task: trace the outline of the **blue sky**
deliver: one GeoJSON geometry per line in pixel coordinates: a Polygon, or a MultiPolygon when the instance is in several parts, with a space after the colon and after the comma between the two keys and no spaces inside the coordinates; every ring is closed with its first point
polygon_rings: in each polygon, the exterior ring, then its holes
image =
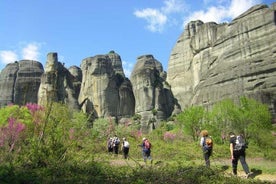
{"type": "Polygon", "coordinates": [[[172,49],[187,23],[192,20],[201,20],[204,22],[214,21],[218,23],[228,22],[242,13],[252,6],[261,3],[269,5],[274,1],[272,0],[167,0],[68,0],[64,1],[60,0],[0,0],[0,70],[4,68],[7,63],[25,59],[37,60],[45,65],[48,52],[57,52],[59,57],[59,61],[63,62],[67,68],[73,65],[80,66],[82,59],[100,54],[107,54],[109,51],[113,50],[121,56],[125,73],[129,76],[136,61],[137,57],[146,54],[151,54],[159,61],[163,64],[164,70],[167,70],[168,61],[172,49]]]}

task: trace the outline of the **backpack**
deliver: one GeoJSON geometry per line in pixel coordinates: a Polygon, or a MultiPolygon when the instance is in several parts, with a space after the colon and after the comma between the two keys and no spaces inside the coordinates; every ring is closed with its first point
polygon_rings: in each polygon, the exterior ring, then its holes
{"type": "Polygon", "coordinates": [[[109,141],[108,139],[108,147],[111,148],[113,147],[111,138],[109,141]]]}
{"type": "Polygon", "coordinates": [[[144,144],[146,149],[150,149],[151,147],[151,142],[150,144],[149,140],[145,140],[144,144]]]}
{"type": "Polygon", "coordinates": [[[119,145],[120,143],[120,142],[119,138],[116,138],[114,142],[115,145],[119,145]]]}
{"type": "Polygon", "coordinates": [[[124,141],[123,146],[127,148],[129,148],[130,145],[128,141],[124,141]]]}
{"type": "Polygon", "coordinates": [[[203,139],[205,139],[204,142],[204,146],[207,150],[212,149],[213,145],[213,141],[211,137],[209,136],[208,136],[203,139]]]}
{"type": "Polygon", "coordinates": [[[243,136],[239,136],[241,135],[237,136],[236,137],[234,149],[235,150],[239,151],[240,150],[245,149],[246,145],[245,138],[244,140],[243,136]]]}

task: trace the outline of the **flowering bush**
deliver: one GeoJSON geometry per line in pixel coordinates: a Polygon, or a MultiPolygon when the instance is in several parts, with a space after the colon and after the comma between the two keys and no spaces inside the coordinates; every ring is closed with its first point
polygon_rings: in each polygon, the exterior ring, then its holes
{"type": "Polygon", "coordinates": [[[0,146],[3,147],[7,146],[9,152],[13,151],[15,146],[15,143],[19,141],[22,134],[25,128],[25,125],[20,122],[16,122],[18,121],[14,118],[9,118],[8,123],[9,124],[0,128],[0,146]]]}
{"type": "Polygon", "coordinates": [[[167,131],[167,132],[164,133],[164,140],[167,141],[174,141],[176,137],[176,134],[172,133],[167,131]]]}

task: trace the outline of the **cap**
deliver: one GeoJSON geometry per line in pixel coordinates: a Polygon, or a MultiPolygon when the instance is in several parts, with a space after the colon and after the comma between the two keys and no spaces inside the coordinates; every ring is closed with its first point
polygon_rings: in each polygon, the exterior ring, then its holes
{"type": "Polygon", "coordinates": [[[145,138],[144,136],[143,141],[147,139],[145,138]]]}

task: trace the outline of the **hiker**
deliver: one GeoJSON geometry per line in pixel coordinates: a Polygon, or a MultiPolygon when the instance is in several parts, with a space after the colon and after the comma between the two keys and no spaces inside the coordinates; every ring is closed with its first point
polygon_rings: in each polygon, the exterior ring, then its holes
{"type": "Polygon", "coordinates": [[[115,137],[113,139],[113,148],[115,155],[119,155],[118,154],[120,142],[120,140],[117,136],[116,134],[115,137]]]}
{"type": "Polygon", "coordinates": [[[206,166],[209,167],[210,167],[210,157],[212,154],[213,146],[213,142],[211,137],[209,136],[208,135],[208,131],[206,130],[202,130],[200,134],[201,134],[200,145],[202,147],[203,155],[205,162],[206,166]]]}
{"type": "Polygon", "coordinates": [[[151,157],[151,145],[150,141],[146,138],[143,138],[142,145],[141,144],[143,157],[145,163],[147,163],[147,158],[149,161],[150,159],[151,165],[153,161],[151,157]]]}
{"type": "Polygon", "coordinates": [[[249,168],[246,162],[246,155],[245,151],[247,147],[244,137],[242,134],[236,136],[235,133],[231,132],[229,133],[230,139],[230,149],[232,164],[232,170],[234,175],[236,176],[237,174],[238,160],[240,160],[242,166],[247,178],[251,176],[253,173],[249,171],[249,168]]]}
{"type": "Polygon", "coordinates": [[[125,139],[127,138],[123,138],[122,147],[123,157],[126,159],[128,159],[129,150],[130,146],[129,142],[125,139]]]}
{"type": "Polygon", "coordinates": [[[113,140],[110,136],[110,139],[109,137],[107,143],[108,153],[111,154],[113,153],[113,140]]]}

